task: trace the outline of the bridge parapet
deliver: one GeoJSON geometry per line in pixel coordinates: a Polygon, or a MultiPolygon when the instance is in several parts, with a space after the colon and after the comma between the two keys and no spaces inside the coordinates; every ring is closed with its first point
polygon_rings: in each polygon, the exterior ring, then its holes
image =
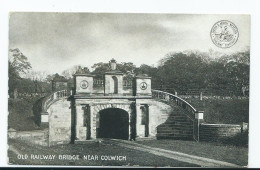
{"type": "Polygon", "coordinates": [[[42,111],[45,112],[46,112],[48,108],[49,108],[52,103],[62,98],[70,96],[70,92],[67,90],[60,90],[62,91],[58,91],[54,92],[45,98],[42,103],[42,111]]]}
{"type": "Polygon", "coordinates": [[[177,96],[170,93],[165,92],[157,90],[152,90],[152,96],[154,99],[158,99],[163,101],[170,105],[173,104],[175,104],[183,108],[189,115],[187,115],[193,122],[193,136],[194,140],[199,141],[199,128],[200,120],[203,119],[203,111],[198,111],[189,103],[183,99],[177,96]]]}
{"type": "Polygon", "coordinates": [[[191,118],[190,116],[190,118],[194,119],[195,117],[196,112],[197,114],[197,110],[189,103],[183,99],[177,96],[170,93],[165,92],[157,90],[152,90],[152,97],[156,99],[163,100],[169,104],[175,103],[176,104],[179,106],[180,106],[184,109],[189,113],[190,113],[191,118]]]}
{"type": "Polygon", "coordinates": [[[43,126],[48,126],[49,120],[49,113],[47,111],[50,106],[57,101],[61,99],[63,99],[70,96],[70,92],[67,90],[60,90],[62,91],[58,91],[54,92],[47,96],[42,100],[41,111],[39,119],[39,121],[42,127],[43,126]]]}

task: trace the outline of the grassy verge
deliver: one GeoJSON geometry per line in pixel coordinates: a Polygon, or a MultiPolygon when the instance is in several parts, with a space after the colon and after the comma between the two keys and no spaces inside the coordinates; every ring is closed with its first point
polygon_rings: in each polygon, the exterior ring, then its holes
{"type": "Polygon", "coordinates": [[[173,167],[195,167],[198,165],[195,165],[170,159],[164,157],[158,156],[144,152],[139,151],[126,148],[111,144],[99,143],[94,142],[80,145],[71,144],[67,145],[62,145],[50,147],[37,146],[26,144],[25,142],[17,140],[9,140],[8,144],[13,146],[20,152],[18,153],[25,155],[26,153],[29,157],[28,159],[22,160],[17,158],[18,154],[8,150],[9,164],[28,165],[65,165],[88,166],[139,166],[160,167],[164,167],[168,166],[173,167]],[[56,155],[56,159],[52,160],[39,160],[30,159],[31,154],[44,155],[56,155]],[[115,156],[113,155],[121,156],[125,156],[127,160],[118,161],[120,160],[101,160],[101,156],[115,156]],[[79,155],[79,160],[62,160],[58,159],[58,155],[79,155]],[[85,155],[97,155],[99,159],[97,160],[84,160],[83,157],[85,155]]]}
{"type": "Polygon", "coordinates": [[[209,123],[230,124],[239,124],[243,122],[249,122],[249,99],[204,99],[201,101],[197,98],[191,98],[186,100],[193,105],[197,110],[203,110],[204,112],[204,118],[205,122],[209,123]]]}
{"type": "Polygon", "coordinates": [[[40,98],[38,97],[34,97],[36,98],[31,98],[25,99],[27,98],[21,99],[8,99],[8,113],[9,111],[8,120],[8,128],[12,128],[18,131],[34,130],[39,129],[41,128],[35,124],[34,122],[33,107],[34,102],[40,98]]]}
{"type": "Polygon", "coordinates": [[[147,145],[153,147],[165,149],[184,153],[198,156],[227,162],[232,163],[243,166],[247,166],[248,162],[248,148],[242,147],[238,147],[214,143],[200,142],[200,143],[193,141],[171,140],[153,140],[149,141],[138,141],[136,142],[142,144],[147,145]]]}

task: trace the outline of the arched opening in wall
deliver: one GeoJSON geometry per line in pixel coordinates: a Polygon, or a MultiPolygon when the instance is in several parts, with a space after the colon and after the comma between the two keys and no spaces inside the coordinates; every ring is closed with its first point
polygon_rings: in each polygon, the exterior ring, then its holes
{"type": "Polygon", "coordinates": [[[116,76],[111,77],[113,78],[114,84],[114,94],[118,94],[118,80],[116,76]]]}
{"type": "Polygon", "coordinates": [[[99,127],[97,130],[97,137],[100,138],[108,138],[119,139],[123,139],[127,140],[129,136],[129,118],[128,113],[124,110],[116,108],[108,108],[110,109],[105,109],[100,111],[99,114],[99,127]]]}

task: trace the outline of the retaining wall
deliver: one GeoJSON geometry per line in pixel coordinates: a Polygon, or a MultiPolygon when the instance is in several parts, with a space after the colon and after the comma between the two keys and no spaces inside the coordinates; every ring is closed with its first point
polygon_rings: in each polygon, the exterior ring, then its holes
{"type": "Polygon", "coordinates": [[[230,138],[242,133],[242,127],[241,125],[227,124],[200,124],[200,132],[199,137],[200,135],[200,141],[217,141],[223,139],[230,138]]]}
{"type": "Polygon", "coordinates": [[[29,143],[45,146],[48,146],[48,129],[44,129],[46,130],[42,130],[26,131],[19,131],[11,130],[13,131],[8,131],[8,137],[11,139],[17,139],[25,141],[29,143]]]}

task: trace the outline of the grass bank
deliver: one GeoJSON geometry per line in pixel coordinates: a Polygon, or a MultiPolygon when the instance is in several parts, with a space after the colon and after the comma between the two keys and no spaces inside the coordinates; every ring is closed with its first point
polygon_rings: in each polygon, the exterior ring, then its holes
{"type": "Polygon", "coordinates": [[[33,104],[41,97],[35,97],[31,98],[15,99],[9,98],[8,101],[8,113],[9,111],[8,120],[8,128],[12,128],[18,131],[36,130],[41,128],[35,124],[33,112],[33,104]]]}
{"type": "Polygon", "coordinates": [[[213,159],[227,162],[232,163],[243,166],[247,166],[248,162],[248,148],[244,147],[239,147],[227,145],[224,145],[220,143],[216,143],[200,142],[193,141],[173,140],[147,140],[143,141],[137,141],[137,143],[157,148],[180,152],[197,156],[213,159]]]}
{"type": "Polygon", "coordinates": [[[28,165],[53,165],[88,166],[135,166],[164,167],[168,166],[173,167],[197,167],[197,165],[187,163],[159,156],[144,152],[126,148],[117,145],[94,142],[90,142],[85,144],[75,144],[61,145],[49,147],[31,145],[19,140],[9,140],[9,144],[16,149],[19,154],[28,155],[28,159],[22,160],[17,158],[17,153],[9,150],[8,152],[9,160],[9,164],[28,165]],[[31,154],[38,155],[55,155],[55,159],[51,160],[35,159],[31,159],[31,154]],[[71,160],[59,159],[59,155],[79,155],[79,160],[71,160]],[[121,161],[119,160],[102,160],[102,157],[105,158],[110,156],[123,156],[127,159],[121,161]],[[83,157],[87,155],[93,155],[94,157],[98,157],[98,159],[93,160],[85,160],[83,157]]]}
{"type": "Polygon", "coordinates": [[[243,122],[249,122],[249,99],[204,99],[201,101],[197,98],[192,98],[188,99],[185,99],[193,106],[198,110],[203,110],[204,112],[204,119],[206,123],[225,124],[239,124],[243,122]]]}

